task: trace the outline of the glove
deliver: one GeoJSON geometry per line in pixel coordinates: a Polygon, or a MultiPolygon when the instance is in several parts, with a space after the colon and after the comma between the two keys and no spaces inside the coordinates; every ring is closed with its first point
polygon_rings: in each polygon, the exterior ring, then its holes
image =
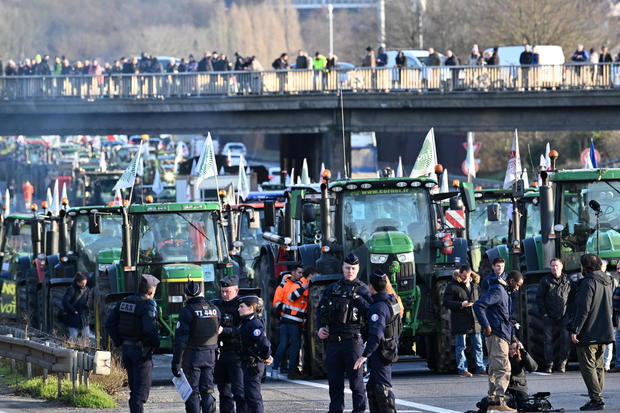
{"type": "Polygon", "coordinates": [[[178,366],[172,366],[172,373],[174,376],[175,377],[181,377],[180,368],[179,370],[178,366]]]}

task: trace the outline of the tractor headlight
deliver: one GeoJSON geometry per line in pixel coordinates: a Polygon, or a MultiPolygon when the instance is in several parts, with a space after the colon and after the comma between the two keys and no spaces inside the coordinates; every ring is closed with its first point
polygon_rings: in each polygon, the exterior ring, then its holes
{"type": "Polygon", "coordinates": [[[370,256],[370,260],[372,264],[383,264],[387,261],[388,257],[388,254],[371,254],[370,256]]]}
{"type": "Polygon", "coordinates": [[[168,299],[169,303],[183,303],[183,296],[169,296],[168,299]]]}
{"type": "Polygon", "coordinates": [[[399,262],[403,263],[408,262],[413,262],[414,260],[414,256],[413,252],[409,252],[407,253],[403,253],[397,254],[397,258],[399,262]]]}

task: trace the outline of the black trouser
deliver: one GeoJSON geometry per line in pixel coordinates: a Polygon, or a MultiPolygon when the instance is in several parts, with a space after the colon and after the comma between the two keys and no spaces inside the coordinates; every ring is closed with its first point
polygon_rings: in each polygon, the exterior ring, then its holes
{"type": "Polygon", "coordinates": [[[122,349],[123,365],[127,371],[128,377],[128,383],[130,390],[129,407],[131,413],[142,413],[144,410],[143,406],[148,399],[150,391],[153,364],[150,354],[146,357],[143,356],[143,346],[134,344],[123,344],[122,349]]]}
{"type": "Polygon", "coordinates": [[[569,347],[569,332],[563,319],[558,320],[554,320],[548,317],[543,317],[544,331],[544,351],[545,361],[548,367],[555,364],[556,368],[565,363],[568,357],[569,347]],[[559,341],[558,353],[555,352],[555,337],[559,341]]]}
{"type": "Polygon", "coordinates": [[[361,368],[354,371],[353,367],[358,358],[361,357],[363,350],[363,344],[361,338],[353,338],[340,341],[328,341],[326,345],[326,363],[329,387],[330,402],[329,413],[342,413],[344,409],[344,379],[348,376],[353,402],[353,413],[360,413],[365,411],[366,407],[366,393],[364,388],[363,375],[363,371],[361,368]]]}
{"type": "Polygon", "coordinates": [[[243,380],[243,373],[239,356],[235,351],[222,351],[215,365],[214,379],[217,385],[220,399],[220,411],[232,413],[245,413],[245,400],[243,380]]]}
{"type": "Polygon", "coordinates": [[[215,411],[215,400],[212,394],[214,389],[213,376],[213,370],[215,362],[215,349],[195,350],[188,349],[183,356],[182,369],[193,391],[185,403],[186,413],[195,413],[215,411]]]}

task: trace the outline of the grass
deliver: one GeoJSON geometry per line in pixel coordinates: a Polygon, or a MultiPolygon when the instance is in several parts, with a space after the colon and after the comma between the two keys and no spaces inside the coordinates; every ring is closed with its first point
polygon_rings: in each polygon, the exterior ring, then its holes
{"type": "Polygon", "coordinates": [[[14,389],[16,393],[25,396],[50,400],[58,400],[62,402],[76,407],[99,408],[112,408],[116,407],[116,403],[114,399],[101,388],[98,384],[92,383],[88,389],[84,386],[77,386],[75,396],[71,391],[71,381],[67,380],[62,380],[62,395],[59,400],[57,393],[58,382],[56,377],[48,376],[48,383],[44,385],[42,378],[27,379],[21,375],[16,373],[10,373],[10,368],[6,365],[0,364],[0,379],[5,383],[14,389]]]}

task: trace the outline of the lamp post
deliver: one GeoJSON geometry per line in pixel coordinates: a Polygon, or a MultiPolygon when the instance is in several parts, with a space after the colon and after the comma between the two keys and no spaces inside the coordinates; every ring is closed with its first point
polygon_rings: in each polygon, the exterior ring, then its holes
{"type": "Polygon", "coordinates": [[[328,12],[329,28],[329,56],[333,55],[334,51],[333,27],[333,3],[332,5],[331,3],[327,5],[328,12]]]}

